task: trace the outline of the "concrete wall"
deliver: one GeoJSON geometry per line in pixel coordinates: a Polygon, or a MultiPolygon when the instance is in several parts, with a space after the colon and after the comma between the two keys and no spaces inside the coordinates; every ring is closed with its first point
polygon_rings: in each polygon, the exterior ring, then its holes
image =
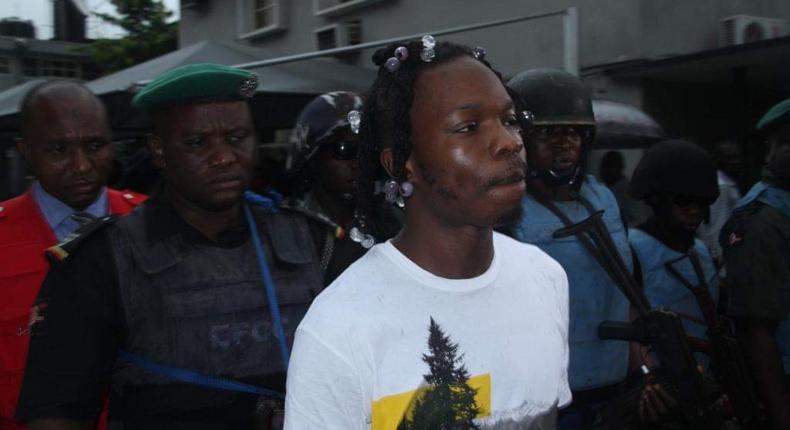
{"type": "MultiPolygon", "coordinates": [[[[790,1],[784,0],[502,0],[483,2],[479,0],[386,0],[334,17],[320,17],[313,14],[313,0],[282,0],[285,31],[257,38],[240,41],[269,49],[275,55],[314,51],[313,30],[330,24],[358,19],[362,21],[363,41],[370,41],[519,16],[539,14],[574,6],[578,8],[580,26],[579,36],[580,67],[587,67],[632,59],[690,53],[717,47],[719,23],[722,18],[738,14],[790,19],[790,1]]],[[[453,40],[486,47],[493,63],[506,74],[510,75],[526,68],[537,66],[562,66],[561,17],[519,23],[447,37],[453,40]]],[[[209,0],[205,10],[182,10],[180,32],[182,47],[205,39],[239,41],[238,9],[246,0],[209,0]]],[[[369,52],[352,59],[357,64],[368,66],[369,52]]]]}
{"type": "MultiPolygon", "coordinates": [[[[641,15],[642,29],[641,38],[642,56],[651,57],[690,53],[719,47],[718,36],[721,20],[734,15],[749,15],[772,18],[780,18],[790,21],[790,1],[783,0],[660,0],[642,0],[641,15]]],[[[784,27],[790,32],[790,22],[784,27]]]]}
{"type": "MultiPolygon", "coordinates": [[[[531,15],[560,10],[570,6],[579,7],[581,65],[594,64],[632,58],[638,54],[639,14],[640,2],[629,0],[593,0],[583,1],[557,0],[508,0],[485,2],[477,0],[388,0],[331,18],[314,16],[312,0],[282,1],[286,7],[284,18],[287,29],[279,33],[242,41],[271,50],[275,55],[314,51],[313,30],[330,24],[358,19],[362,21],[363,41],[370,41],[519,16],[531,15]]],[[[508,76],[529,67],[544,66],[561,67],[563,63],[562,40],[562,20],[559,16],[540,20],[523,22],[446,37],[452,40],[485,47],[493,63],[508,76]]],[[[183,47],[204,39],[238,41],[236,9],[244,0],[212,0],[204,11],[183,10],[181,15],[180,42],[183,47]]],[[[354,63],[368,66],[370,53],[362,53],[354,63]]]]}
{"type": "Polygon", "coordinates": [[[236,0],[210,0],[205,2],[205,7],[198,10],[182,8],[178,27],[179,31],[179,47],[189,46],[203,40],[226,41],[236,41],[236,0]]]}

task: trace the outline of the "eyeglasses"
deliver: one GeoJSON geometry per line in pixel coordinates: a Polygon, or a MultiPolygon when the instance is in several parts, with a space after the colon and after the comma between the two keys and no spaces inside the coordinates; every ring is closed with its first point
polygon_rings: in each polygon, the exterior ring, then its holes
{"type": "Polygon", "coordinates": [[[338,141],[333,144],[332,149],[332,154],[334,159],[339,160],[351,160],[356,159],[358,151],[359,146],[358,142],[352,141],[338,141]]]}

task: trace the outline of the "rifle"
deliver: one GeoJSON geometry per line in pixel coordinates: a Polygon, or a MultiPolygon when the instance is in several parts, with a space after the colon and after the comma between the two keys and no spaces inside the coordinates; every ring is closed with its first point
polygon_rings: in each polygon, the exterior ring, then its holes
{"type": "Polygon", "coordinates": [[[602,219],[603,211],[598,210],[586,219],[572,225],[564,214],[561,218],[567,227],[554,232],[553,237],[558,238],[574,235],[604,269],[627,298],[638,314],[637,318],[631,322],[602,322],[597,333],[601,339],[636,341],[649,346],[655,351],[661,364],[661,374],[671,383],[683,424],[689,429],[720,429],[724,421],[719,411],[712,407],[712,402],[706,392],[705,385],[687,341],[687,337],[680,318],[674,313],[659,309],[653,309],[645,297],[641,294],[639,285],[623,261],[602,219]]]}
{"type": "Polygon", "coordinates": [[[695,285],[688,280],[673,266],[687,256],[682,256],[665,264],[666,269],[679,281],[694,294],[702,313],[707,326],[707,332],[710,348],[711,369],[723,391],[727,396],[731,404],[734,417],[743,429],[764,429],[767,425],[758,400],[747,364],[739,344],[733,334],[730,325],[725,324],[716,311],[716,307],[711,296],[699,257],[696,252],[692,249],[688,256],[699,283],[695,285]]]}

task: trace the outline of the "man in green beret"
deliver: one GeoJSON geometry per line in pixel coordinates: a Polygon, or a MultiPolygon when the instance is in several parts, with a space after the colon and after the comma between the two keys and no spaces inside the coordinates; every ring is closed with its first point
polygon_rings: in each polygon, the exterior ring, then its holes
{"type": "Polygon", "coordinates": [[[283,396],[286,368],[294,330],[322,285],[319,266],[305,218],[277,207],[277,201],[245,191],[250,183],[256,154],[256,135],[248,102],[257,85],[256,76],[247,71],[211,64],[185,66],[160,75],[135,96],[134,105],[149,112],[154,127],[149,142],[154,164],[163,171],[164,187],[131,215],[113,222],[102,220],[80,238],[79,248],[48,274],[37,301],[40,311],[32,328],[30,353],[17,416],[28,423],[31,429],[94,429],[103,393],[110,389],[110,421],[123,423],[125,429],[272,429],[272,416],[283,396]]]}
{"type": "Polygon", "coordinates": [[[765,406],[774,429],[790,429],[790,376],[790,264],[790,98],[771,108],[758,122],[757,127],[766,137],[769,147],[762,179],[739,201],[733,214],[722,230],[720,238],[727,275],[726,284],[729,291],[728,313],[735,319],[737,333],[749,361],[758,394],[765,406]]]}

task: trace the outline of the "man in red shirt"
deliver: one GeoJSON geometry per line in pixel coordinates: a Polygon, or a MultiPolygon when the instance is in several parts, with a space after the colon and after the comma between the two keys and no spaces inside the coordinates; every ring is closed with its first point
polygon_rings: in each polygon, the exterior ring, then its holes
{"type": "Polygon", "coordinates": [[[105,187],[113,167],[113,156],[108,118],[102,102],[83,86],[70,82],[47,82],[33,89],[22,102],[19,125],[22,137],[16,144],[37,179],[26,192],[19,196],[0,203],[0,429],[24,429],[13,418],[24,372],[29,340],[29,326],[36,321],[38,309],[31,309],[49,265],[45,256],[45,250],[64,240],[86,220],[113,214],[125,214],[144,201],[146,196],[134,193],[112,190],[105,187]]]}

